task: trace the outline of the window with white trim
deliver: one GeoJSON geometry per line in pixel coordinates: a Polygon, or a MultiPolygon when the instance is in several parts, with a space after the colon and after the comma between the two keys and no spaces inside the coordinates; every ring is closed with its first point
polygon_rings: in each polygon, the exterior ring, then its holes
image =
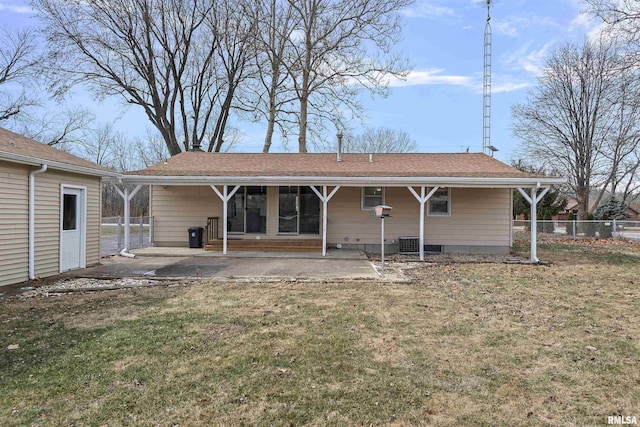
{"type": "Polygon", "coordinates": [[[384,187],[364,187],[362,190],[362,201],[361,205],[363,210],[368,210],[372,209],[376,206],[384,204],[384,187]]]}
{"type": "Polygon", "coordinates": [[[450,189],[445,187],[443,188],[439,188],[431,197],[428,202],[428,215],[439,216],[448,216],[451,214],[451,210],[450,189]]]}

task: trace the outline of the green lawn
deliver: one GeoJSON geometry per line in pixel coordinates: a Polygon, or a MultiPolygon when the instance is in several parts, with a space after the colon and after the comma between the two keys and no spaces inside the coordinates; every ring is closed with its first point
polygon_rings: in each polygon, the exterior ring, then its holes
{"type": "Polygon", "coordinates": [[[378,282],[226,284],[204,282],[182,286],[99,292],[22,300],[14,298],[0,302],[2,329],[0,367],[0,425],[151,425],[355,425],[577,425],[606,425],[610,415],[640,416],[640,246],[597,246],[542,244],[539,256],[552,262],[549,266],[490,264],[412,264],[413,284],[387,284],[378,282]]]}

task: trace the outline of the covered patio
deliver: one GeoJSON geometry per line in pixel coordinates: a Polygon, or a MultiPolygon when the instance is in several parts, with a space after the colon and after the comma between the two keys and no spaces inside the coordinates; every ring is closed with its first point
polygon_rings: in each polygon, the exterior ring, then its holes
{"type": "MultiPolygon", "coordinates": [[[[417,256],[424,261],[426,245],[456,248],[509,248],[512,240],[511,219],[512,190],[517,188],[531,205],[531,262],[538,263],[535,223],[537,204],[551,185],[565,182],[560,178],[526,174],[482,154],[343,155],[342,162],[327,154],[244,154],[185,152],[162,163],[140,171],[125,174],[118,180],[123,187],[119,191],[125,202],[125,223],[129,224],[129,201],[145,184],[151,187],[151,205],[156,220],[162,215],[171,218],[198,212],[212,212],[218,210],[219,214],[200,215],[202,221],[218,217],[222,233],[207,233],[208,237],[214,236],[220,240],[220,253],[228,256],[230,239],[262,243],[267,240],[299,241],[305,239],[318,239],[318,252],[326,257],[329,247],[346,248],[380,244],[380,236],[369,208],[371,204],[395,204],[396,223],[389,222],[392,226],[385,244],[395,244],[398,236],[410,234],[418,239],[417,256]],[[490,242],[498,229],[497,243],[490,242]],[[435,195],[442,198],[435,204],[435,195]]],[[[128,227],[125,226],[125,254],[129,253],[128,227]]],[[[169,236],[172,227],[177,228],[192,224],[171,225],[166,225],[169,236]]]]}

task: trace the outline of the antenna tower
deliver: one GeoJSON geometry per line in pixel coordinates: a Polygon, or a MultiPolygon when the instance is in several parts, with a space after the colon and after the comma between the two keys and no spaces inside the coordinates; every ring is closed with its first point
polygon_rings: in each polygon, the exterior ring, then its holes
{"type": "Polygon", "coordinates": [[[487,15],[484,33],[484,67],[483,90],[483,154],[493,154],[488,152],[491,146],[490,136],[491,120],[491,66],[492,36],[490,22],[490,12],[491,0],[485,0],[487,8],[487,15]]]}

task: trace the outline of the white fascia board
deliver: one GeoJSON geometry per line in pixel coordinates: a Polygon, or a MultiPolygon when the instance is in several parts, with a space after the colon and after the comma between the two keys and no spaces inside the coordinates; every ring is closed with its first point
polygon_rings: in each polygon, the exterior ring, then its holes
{"type": "Polygon", "coordinates": [[[130,175],[123,174],[122,183],[133,184],[166,185],[267,185],[275,186],[284,185],[336,185],[357,187],[366,186],[428,186],[506,188],[558,185],[566,182],[565,178],[502,178],[480,177],[345,177],[299,176],[164,176],[130,175]]]}
{"type": "Polygon", "coordinates": [[[106,177],[119,177],[121,173],[109,171],[105,171],[88,167],[76,165],[28,156],[12,153],[0,151],[0,160],[1,160],[35,166],[40,166],[44,164],[52,169],[81,174],[88,175],[106,177]]]}

